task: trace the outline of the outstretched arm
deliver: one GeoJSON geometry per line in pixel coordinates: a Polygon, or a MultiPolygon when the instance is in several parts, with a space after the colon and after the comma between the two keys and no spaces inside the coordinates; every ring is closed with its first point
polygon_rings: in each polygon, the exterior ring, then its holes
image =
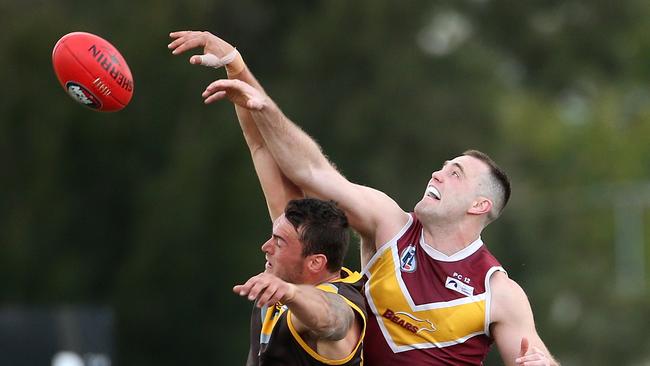
{"type": "Polygon", "coordinates": [[[262,273],[250,278],[245,284],[233,286],[233,291],[241,296],[247,296],[248,300],[256,301],[258,307],[271,306],[279,302],[287,306],[291,312],[291,322],[296,331],[318,342],[328,342],[336,344],[339,358],[346,356],[356,347],[362,335],[362,320],[355,316],[354,310],[350,307],[342,297],[336,294],[323,291],[311,285],[297,285],[286,282],[271,274],[262,273]]]}
{"type": "Polygon", "coordinates": [[[208,86],[203,95],[207,103],[226,98],[238,105],[249,110],[254,121],[267,146],[283,173],[308,195],[335,200],[346,213],[352,227],[361,234],[364,241],[375,246],[380,245],[392,238],[408,220],[408,216],[391,198],[379,191],[349,182],[327,159],[316,142],[300,128],[288,119],[269,97],[252,86],[239,80],[218,80],[208,86]]]}
{"type": "MultiPolygon", "coordinates": [[[[235,105],[237,115],[245,140],[250,151],[254,166],[264,194],[272,221],[282,214],[287,202],[292,199],[303,197],[303,192],[282,173],[266,146],[256,126],[248,109],[235,105]]],[[[203,48],[203,55],[192,55],[189,60],[191,64],[218,68],[224,66],[227,72],[229,79],[240,80],[252,86],[263,95],[265,91],[248,68],[240,54],[232,45],[220,38],[208,32],[189,31],[171,32],[170,36],[173,40],[168,46],[175,56],[194,48],[203,48]]]]}
{"type": "Polygon", "coordinates": [[[491,314],[492,324],[491,333],[494,338],[504,363],[508,366],[555,366],[559,365],[553,357],[537,333],[534,322],[533,313],[526,295],[521,287],[514,281],[510,279],[504,273],[498,272],[492,276],[490,283],[492,290],[492,297],[491,314]]]}

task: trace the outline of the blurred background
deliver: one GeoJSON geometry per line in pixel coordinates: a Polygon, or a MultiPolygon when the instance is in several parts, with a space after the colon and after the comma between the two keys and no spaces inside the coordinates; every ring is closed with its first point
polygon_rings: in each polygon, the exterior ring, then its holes
{"type": "MultiPolygon", "coordinates": [[[[318,140],[328,155],[350,180],[382,189],[408,210],[420,199],[431,172],[445,160],[473,147],[487,152],[510,173],[514,188],[511,202],[501,219],[487,228],[483,238],[508,271],[528,292],[540,335],[563,365],[650,365],[649,231],[650,181],[650,2],[642,0],[600,1],[571,0],[331,1],[152,1],[0,0],[0,82],[3,88],[0,109],[0,365],[50,365],[64,358],[73,366],[243,365],[247,355],[250,303],[232,293],[231,287],[264,269],[260,246],[270,234],[271,222],[230,102],[204,106],[200,95],[206,85],[226,73],[188,64],[190,54],[173,57],[167,48],[170,30],[209,30],[236,45],[255,74],[285,112],[318,140]],[[135,96],[127,108],[117,113],[96,113],[74,102],[59,85],[51,67],[51,51],[58,38],[74,30],[95,33],[114,43],[128,61],[135,80],[135,96]]],[[[351,249],[347,263],[351,268],[359,268],[356,248],[351,249]]],[[[503,364],[494,351],[486,364],[503,364]]]]}

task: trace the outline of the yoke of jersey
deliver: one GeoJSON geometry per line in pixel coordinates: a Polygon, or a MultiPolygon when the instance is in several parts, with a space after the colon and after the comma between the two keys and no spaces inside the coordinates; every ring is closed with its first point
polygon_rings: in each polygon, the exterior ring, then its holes
{"type": "Polygon", "coordinates": [[[284,319],[293,338],[308,355],[319,362],[329,365],[344,365],[351,361],[356,357],[360,357],[361,347],[366,328],[366,317],[363,297],[360,291],[362,284],[362,278],[361,274],[357,272],[353,272],[346,268],[341,268],[341,278],[336,280],[318,285],[317,288],[325,292],[337,294],[352,308],[358,318],[362,320],[362,331],[358,341],[352,352],[344,358],[340,359],[329,359],[318,354],[303,338],[296,329],[292,318],[292,314],[289,308],[285,305],[277,304],[273,307],[267,308],[266,312],[262,311],[262,330],[260,334],[260,342],[269,343],[271,339],[274,329],[279,325],[278,323],[284,319]]]}
{"type": "Polygon", "coordinates": [[[464,257],[454,261],[445,262],[433,258],[425,250],[421,224],[411,216],[408,223],[395,237],[380,248],[370,261],[365,271],[368,278],[365,288],[365,293],[369,308],[383,337],[393,353],[397,353],[418,349],[441,348],[462,344],[471,338],[482,335],[489,336],[489,308],[490,304],[489,279],[496,270],[503,270],[485,248],[480,238],[472,244],[464,257]]]}

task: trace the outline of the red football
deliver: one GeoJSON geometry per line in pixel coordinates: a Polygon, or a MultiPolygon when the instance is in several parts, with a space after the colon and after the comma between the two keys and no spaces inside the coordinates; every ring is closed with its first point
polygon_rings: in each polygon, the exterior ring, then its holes
{"type": "Polygon", "coordinates": [[[131,72],[125,60],[116,48],[107,41],[93,34],[82,32],[73,32],[62,37],[56,44],[53,50],[52,59],[54,70],[60,83],[74,100],[92,109],[102,111],[117,111],[123,109],[131,100],[134,89],[134,85],[131,72]]]}

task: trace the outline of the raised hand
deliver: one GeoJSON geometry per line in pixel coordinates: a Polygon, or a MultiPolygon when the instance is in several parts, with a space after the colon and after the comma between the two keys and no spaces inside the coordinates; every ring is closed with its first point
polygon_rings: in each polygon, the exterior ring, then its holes
{"type": "Polygon", "coordinates": [[[234,286],[232,291],[242,296],[246,296],[249,300],[253,301],[257,300],[257,306],[260,307],[267,305],[271,306],[279,302],[285,304],[289,303],[294,297],[296,292],[296,286],[286,282],[274,275],[266,273],[261,273],[251,278],[243,284],[234,286]]]}
{"type": "Polygon", "coordinates": [[[250,85],[240,80],[222,79],[211,83],[202,94],[205,103],[208,104],[221,99],[226,98],[235,104],[247,109],[254,110],[260,110],[269,103],[271,102],[265,95],[250,85]]]}
{"type": "Polygon", "coordinates": [[[227,42],[220,38],[206,31],[179,31],[170,33],[170,37],[174,40],[167,47],[172,50],[172,54],[177,55],[194,48],[203,48],[203,54],[191,56],[189,62],[193,64],[201,65],[218,68],[224,66],[231,65],[235,68],[227,70],[230,73],[236,72],[243,68],[243,61],[235,48],[227,42]]]}
{"type": "Polygon", "coordinates": [[[551,365],[551,361],[545,353],[538,348],[534,346],[531,347],[527,338],[523,337],[521,341],[521,345],[520,349],[519,356],[515,361],[517,366],[547,366],[551,365]]]}

